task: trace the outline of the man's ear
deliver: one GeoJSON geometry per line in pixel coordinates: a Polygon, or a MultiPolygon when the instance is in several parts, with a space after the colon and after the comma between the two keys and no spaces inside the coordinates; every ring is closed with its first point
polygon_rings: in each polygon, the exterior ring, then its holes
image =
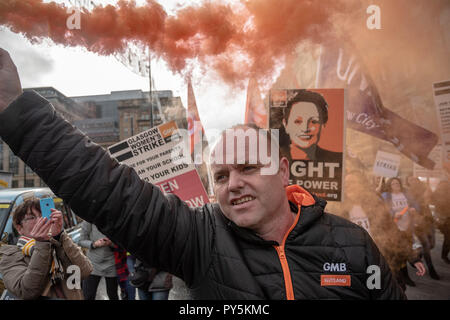
{"type": "Polygon", "coordinates": [[[286,157],[282,157],[279,162],[279,173],[282,180],[284,186],[288,186],[289,184],[290,172],[290,168],[288,159],[286,157]]]}

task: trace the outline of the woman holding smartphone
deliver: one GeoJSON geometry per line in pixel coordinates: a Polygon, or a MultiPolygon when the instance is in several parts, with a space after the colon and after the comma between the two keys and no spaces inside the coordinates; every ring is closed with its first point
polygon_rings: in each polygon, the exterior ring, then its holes
{"type": "Polygon", "coordinates": [[[0,249],[0,273],[3,277],[4,284],[9,293],[16,298],[25,300],[48,299],[82,300],[83,295],[79,287],[79,282],[88,277],[92,269],[91,263],[69,236],[63,229],[63,219],[61,211],[50,209],[48,218],[42,216],[40,201],[36,198],[32,198],[25,201],[13,211],[13,224],[20,236],[16,245],[2,245],[0,249]],[[77,268],[79,269],[79,277],[72,273],[77,268]]]}

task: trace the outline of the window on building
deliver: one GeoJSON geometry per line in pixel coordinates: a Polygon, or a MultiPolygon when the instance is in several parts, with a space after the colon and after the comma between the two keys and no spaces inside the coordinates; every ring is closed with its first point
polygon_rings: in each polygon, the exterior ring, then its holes
{"type": "Polygon", "coordinates": [[[14,174],[18,174],[19,172],[19,162],[17,157],[10,151],[9,156],[9,171],[13,173],[14,174]]]}
{"type": "Polygon", "coordinates": [[[161,97],[160,100],[161,105],[164,106],[168,105],[169,103],[169,99],[167,98],[161,97]]]}
{"type": "Polygon", "coordinates": [[[27,174],[32,174],[35,172],[28,166],[26,166],[26,170],[25,168],[27,174]]]}
{"type": "Polygon", "coordinates": [[[12,188],[18,188],[18,180],[13,180],[12,183],[12,188]]]}
{"type": "Polygon", "coordinates": [[[34,179],[26,179],[25,182],[25,187],[34,187],[34,179]]]}

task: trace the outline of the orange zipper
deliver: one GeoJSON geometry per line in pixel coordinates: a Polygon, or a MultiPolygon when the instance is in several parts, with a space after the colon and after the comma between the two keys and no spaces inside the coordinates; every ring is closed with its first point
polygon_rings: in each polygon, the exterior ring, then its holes
{"type": "Polygon", "coordinates": [[[294,300],[294,294],[293,290],[292,281],[289,268],[284,249],[284,246],[275,246],[275,248],[278,254],[281,264],[282,267],[286,290],[286,299],[289,300],[294,300]]]}
{"type": "Polygon", "coordinates": [[[297,224],[300,216],[301,204],[298,207],[298,212],[296,218],[294,222],[286,233],[280,246],[274,246],[277,252],[282,268],[285,283],[286,291],[286,300],[294,300],[294,292],[293,287],[292,280],[289,267],[285,252],[285,242],[289,234],[297,224]]]}

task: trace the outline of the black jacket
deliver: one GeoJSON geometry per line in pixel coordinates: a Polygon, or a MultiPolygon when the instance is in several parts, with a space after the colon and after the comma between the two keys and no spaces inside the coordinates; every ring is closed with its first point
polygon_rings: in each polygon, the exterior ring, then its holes
{"type": "MultiPolygon", "coordinates": [[[[325,201],[317,198],[312,206],[301,206],[300,219],[288,236],[284,247],[288,268],[284,270],[273,241],[265,241],[249,230],[240,228],[224,217],[218,205],[209,204],[197,209],[190,208],[174,195],[164,196],[158,188],[141,180],[132,168],[117,163],[100,147],[66,121],[62,121],[48,101],[33,92],[27,92],[10,105],[0,116],[0,134],[14,152],[30,166],[49,186],[55,193],[66,201],[77,215],[97,226],[99,230],[139,259],[158,269],[164,270],[183,279],[191,289],[193,297],[204,299],[285,299],[290,285],[287,275],[291,275],[294,299],[393,299],[406,298],[394,280],[384,259],[367,233],[360,227],[339,217],[324,213],[325,201]],[[321,286],[321,275],[350,275],[351,286],[321,286]],[[370,265],[378,265],[381,271],[381,288],[369,290],[366,285],[369,274],[365,272],[370,265]]],[[[299,194],[306,191],[297,186],[299,194]]],[[[292,210],[297,211],[296,205],[291,203],[292,210]]]]}

